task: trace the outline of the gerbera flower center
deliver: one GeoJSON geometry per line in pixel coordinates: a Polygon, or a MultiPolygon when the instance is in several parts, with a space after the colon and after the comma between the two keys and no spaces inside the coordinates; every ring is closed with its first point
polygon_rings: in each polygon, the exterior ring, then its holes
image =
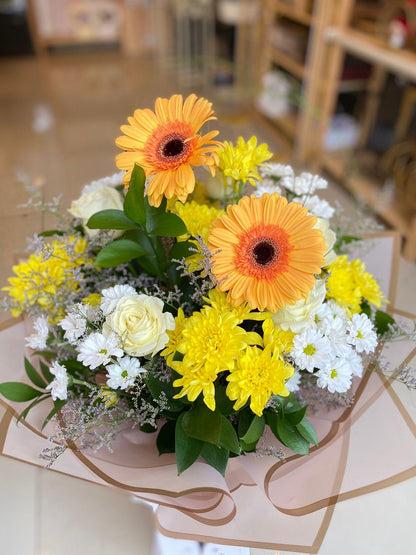
{"type": "Polygon", "coordinates": [[[174,160],[181,157],[185,154],[188,149],[188,145],[185,141],[185,137],[179,134],[170,134],[165,136],[159,144],[158,151],[160,158],[170,160],[174,160]]]}
{"type": "Polygon", "coordinates": [[[273,239],[269,238],[261,238],[252,248],[252,257],[254,263],[261,267],[266,267],[273,264],[279,256],[279,246],[273,239]]]}

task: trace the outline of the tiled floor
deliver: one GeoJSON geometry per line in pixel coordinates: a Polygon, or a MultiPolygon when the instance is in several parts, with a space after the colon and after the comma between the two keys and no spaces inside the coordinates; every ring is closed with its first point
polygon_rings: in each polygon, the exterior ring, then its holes
{"type": "MultiPolygon", "coordinates": [[[[54,225],[50,215],[41,215],[16,207],[27,199],[23,187],[15,179],[17,171],[43,183],[43,196],[49,200],[62,191],[64,206],[77,197],[82,186],[92,180],[114,172],[115,139],[119,127],[136,107],[152,106],[155,96],[166,96],[176,92],[189,93],[178,88],[175,80],[162,74],[151,60],[124,59],[117,53],[108,52],[104,54],[58,54],[40,61],[33,58],[0,60],[0,183],[1,191],[0,214],[2,225],[0,237],[0,286],[5,284],[16,254],[24,251],[27,236],[54,225]],[[43,123],[47,126],[41,134],[33,128],[43,123]],[[46,120],[38,120],[42,113],[46,120]]],[[[152,533],[151,514],[148,508],[131,502],[129,498],[117,492],[8,459],[0,457],[0,516],[1,552],[10,555],[65,555],[75,551],[78,555],[112,553],[150,555],[152,533]]],[[[214,101],[219,116],[222,139],[234,139],[240,134],[248,138],[254,133],[276,153],[286,156],[286,147],[271,130],[245,111],[240,111],[231,97],[214,91],[204,91],[205,95],[214,101]]],[[[416,312],[415,265],[400,261],[398,307],[416,312]]],[[[346,192],[332,184],[327,195],[330,200],[338,200],[349,211],[355,206],[346,192]]],[[[354,506],[337,510],[334,518],[353,518],[354,506]]],[[[272,551],[252,550],[253,555],[271,555],[272,551]]],[[[376,501],[367,510],[378,511],[376,501]]],[[[0,321],[8,318],[2,313],[0,321]]]]}

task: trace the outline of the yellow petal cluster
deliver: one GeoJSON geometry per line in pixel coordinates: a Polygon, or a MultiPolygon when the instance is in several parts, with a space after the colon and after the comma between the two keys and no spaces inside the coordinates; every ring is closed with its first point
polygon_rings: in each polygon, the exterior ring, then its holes
{"type": "Polygon", "coordinates": [[[181,392],[174,397],[179,398],[186,395],[190,401],[194,401],[202,391],[205,403],[211,410],[215,410],[215,391],[214,382],[220,372],[232,369],[236,361],[250,342],[250,335],[242,328],[238,326],[239,320],[232,312],[222,314],[211,307],[207,306],[186,320],[182,332],[182,337],[177,346],[177,350],[183,354],[183,361],[170,361],[170,366],[183,377],[172,383],[176,387],[182,387],[181,392]]]}
{"type": "Polygon", "coordinates": [[[169,340],[164,349],[160,354],[165,358],[168,365],[172,367],[173,358],[178,349],[178,345],[182,338],[182,332],[184,328],[186,319],[182,308],[179,308],[178,315],[175,319],[175,328],[166,332],[168,334],[169,340]]]}
{"type": "Polygon", "coordinates": [[[262,326],[263,332],[263,343],[264,347],[270,346],[273,353],[277,352],[278,354],[285,353],[289,353],[293,346],[293,340],[296,334],[289,330],[286,331],[279,327],[275,327],[273,322],[271,318],[264,321],[262,326]]]}
{"type": "Polygon", "coordinates": [[[350,314],[361,312],[361,302],[363,298],[378,308],[385,300],[377,282],[372,275],[365,271],[365,264],[359,259],[349,261],[346,255],[341,255],[328,268],[330,274],[327,281],[327,298],[332,298],[339,304],[348,310],[350,314]]]}
{"type": "Polygon", "coordinates": [[[234,409],[238,410],[243,407],[250,397],[250,408],[257,416],[262,416],[264,409],[272,394],[276,395],[285,396],[289,395],[289,391],[285,388],[285,380],[289,379],[294,373],[293,367],[283,361],[279,356],[278,351],[272,352],[272,346],[268,344],[263,351],[257,347],[248,347],[242,356],[238,358],[227,379],[229,383],[226,390],[226,394],[231,400],[235,400],[234,409]]]}
{"type": "Polygon", "coordinates": [[[244,302],[239,305],[235,306],[232,305],[226,293],[216,288],[209,291],[208,296],[203,299],[221,314],[230,313],[234,314],[238,319],[240,324],[241,323],[246,320],[260,321],[271,317],[271,313],[265,312],[260,312],[252,310],[247,302],[244,302]]]}
{"type": "Polygon", "coordinates": [[[192,237],[201,236],[205,243],[207,242],[210,228],[212,222],[220,217],[225,211],[214,207],[201,204],[199,204],[195,201],[191,201],[184,204],[177,202],[176,203],[173,210],[184,222],[190,235],[180,237],[179,240],[184,240],[192,236],[192,237]]]}
{"type": "Polygon", "coordinates": [[[226,177],[230,177],[234,180],[244,183],[248,182],[255,186],[255,180],[261,179],[258,173],[258,167],[273,156],[268,149],[268,145],[264,143],[258,146],[256,137],[252,136],[247,142],[240,136],[235,147],[231,142],[225,141],[223,144],[223,148],[218,151],[219,161],[219,169],[223,172],[226,177]]]}
{"type": "Polygon", "coordinates": [[[51,321],[56,321],[63,316],[63,309],[59,307],[59,301],[63,301],[68,293],[77,290],[79,284],[74,280],[73,269],[80,265],[84,265],[87,261],[83,255],[87,245],[85,239],[81,238],[75,241],[74,237],[69,237],[69,244],[74,240],[73,255],[70,253],[67,245],[58,241],[53,241],[48,247],[48,255],[38,254],[33,254],[25,261],[13,266],[14,277],[8,279],[10,285],[3,288],[7,292],[14,303],[15,307],[12,311],[13,316],[18,316],[28,309],[36,304],[45,311],[49,312],[51,321]]]}

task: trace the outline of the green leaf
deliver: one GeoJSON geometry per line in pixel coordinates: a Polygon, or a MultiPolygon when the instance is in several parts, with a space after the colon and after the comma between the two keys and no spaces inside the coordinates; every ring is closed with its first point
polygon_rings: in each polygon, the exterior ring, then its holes
{"type": "Polygon", "coordinates": [[[248,444],[257,443],[257,442],[263,433],[265,426],[265,416],[260,417],[255,414],[246,432],[241,438],[244,442],[248,444]]]}
{"type": "Polygon", "coordinates": [[[56,236],[60,236],[64,235],[65,232],[61,230],[48,230],[38,234],[39,237],[47,237],[56,236]]]}
{"type": "Polygon", "coordinates": [[[255,450],[257,445],[257,441],[249,444],[240,439],[241,448],[243,452],[251,452],[255,450]]]}
{"type": "Polygon", "coordinates": [[[395,321],[390,315],[385,312],[378,310],[377,310],[375,314],[375,326],[378,334],[383,335],[388,331],[389,324],[390,325],[394,325],[395,321]]]}
{"type": "Polygon", "coordinates": [[[361,241],[363,239],[361,238],[353,236],[345,235],[339,237],[333,247],[336,253],[339,253],[340,250],[343,245],[349,244],[353,242],[361,241]]]}
{"type": "Polygon", "coordinates": [[[46,417],[42,425],[42,426],[41,430],[45,429],[44,428],[57,412],[59,412],[67,402],[66,400],[61,400],[57,399],[54,403],[54,407],[46,417]]]}
{"type": "Polygon", "coordinates": [[[172,420],[165,423],[160,430],[156,442],[157,447],[160,455],[167,453],[175,453],[175,433],[176,421],[172,420]]]}
{"type": "Polygon", "coordinates": [[[220,445],[224,448],[237,454],[241,454],[241,450],[237,434],[234,428],[229,420],[225,416],[221,415],[220,445]]]}
{"type": "Polygon", "coordinates": [[[252,420],[253,418],[253,414],[249,408],[245,408],[239,413],[238,418],[239,418],[238,423],[238,435],[240,438],[245,435],[249,428],[252,420]]]}
{"type": "Polygon", "coordinates": [[[33,399],[44,394],[42,392],[26,384],[18,382],[7,382],[0,384],[0,393],[6,398],[11,401],[20,402],[25,402],[33,399]]]}
{"type": "Polygon", "coordinates": [[[40,388],[45,389],[48,384],[46,383],[45,382],[27,358],[25,356],[24,360],[24,364],[26,373],[29,378],[33,384],[40,388]]]}
{"type": "Polygon", "coordinates": [[[181,260],[195,254],[196,245],[189,241],[179,241],[174,244],[170,251],[169,256],[171,260],[174,259],[181,260]]]}
{"type": "Polygon", "coordinates": [[[100,229],[123,230],[129,230],[138,228],[138,224],[128,218],[123,211],[115,209],[106,209],[93,214],[89,219],[86,226],[91,229],[100,229]]]}
{"type": "Polygon", "coordinates": [[[303,419],[301,422],[296,425],[296,428],[301,435],[310,443],[317,445],[318,443],[318,438],[317,433],[313,425],[307,419],[303,419]]]}
{"type": "Polygon", "coordinates": [[[145,433],[153,433],[157,431],[157,426],[153,426],[152,424],[148,423],[144,423],[139,426],[140,430],[145,433]]]}
{"type": "Polygon", "coordinates": [[[233,406],[235,402],[230,400],[226,394],[226,386],[216,385],[215,390],[215,401],[218,412],[219,411],[225,416],[229,416],[235,412],[233,406]]]}
{"type": "Polygon", "coordinates": [[[286,421],[285,419],[278,417],[277,422],[277,426],[278,438],[282,443],[288,447],[293,451],[298,454],[304,455],[309,454],[309,442],[298,432],[296,428],[286,421]]]}
{"type": "Polygon", "coordinates": [[[361,313],[362,313],[366,314],[370,319],[371,317],[371,309],[369,303],[364,299],[362,299],[361,302],[361,313]]]}
{"type": "Polygon", "coordinates": [[[44,351],[40,350],[38,351],[34,351],[33,355],[40,356],[48,360],[56,358],[56,352],[50,351],[44,351]]]}
{"type": "Polygon", "coordinates": [[[183,429],[182,424],[185,413],[182,413],[176,422],[175,431],[175,449],[178,473],[179,475],[183,472],[195,462],[199,456],[204,445],[202,441],[192,438],[187,436],[183,429]]]}
{"type": "Polygon", "coordinates": [[[146,384],[152,395],[154,399],[158,399],[163,391],[168,399],[168,403],[167,410],[172,411],[181,411],[184,407],[184,402],[181,401],[181,399],[173,399],[174,395],[178,394],[179,390],[173,386],[170,382],[164,382],[160,380],[153,375],[149,373],[146,379],[146,384]]]}
{"type": "Polygon", "coordinates": [[[101,249],[96,258],[95,264],[101,267],[108,268],[117,266],[120,264],[128,262],[133,259],[144,255],[146,252],[142,247],[135,242],[127,239],[121,239],[108,244],[101,249]]]}
{"type": "Polygon", "coordinates": [[[214,468],[224,476],[229,457],[229,451],[221,447],[218,447],[209,443],[204,443],[201,452],[201,456],[205,459],[208,464],[214,468]]]}
{"type": "Polygon", "coordinates": [[[36,398],[31,404],[22,411],[19,416],[17,420],[17,422],[18,422],[23,419],[25,421],[26,417],[30,411],[34,406],[50,397],[49,393],[47,395],[36,398]]]}
{"type": "Polygon", "coordinates": [[[175,214],[171,213],[164,213],[154,217],[151,225],[148,230],[149,234],[158,236],[167,237],[175,237],[183,235],[188,232],[185,224],[181,218],[175,214]]]}
{"type": "Polygon", "coordinates": [[[144,204],[144,197],[146,177],[143,169],[136,164],[133,169],[128,190],[124,202],[124,211],[127,218],[141,225],[145,225],[146,220],[146,216],[144,204]]]}
{"type": "Polygon", "coordinates": [[[288,421],[290,424],[295,425],[299,424],[303,419],[306,413],[307,407],[306,405],[299,410],[292,412],[288,413],[285,413],[285,417],[288,421]]]}
{"type": "Polygon", "coordinates": [[[184,414],[182,426],[186,434],[190,437],[217,445],[220,445],[221,423],[221,416],[219,412],[211,411],[205,404],[201,404],[195,406],[189,411],[184,414]]]}
{"type": "Polygon", "coordinates": [[[48,366],[44,363],[41,360],[40,362],[40,368],[43,376],[48,383],[48,384],[52,382],[54,378],[54,377],[51,373],[48,366]]]}
{"type": "Polygon", "coordinates": [[[83,374],[85,370],[85,367],[81,362],[74,358],[70,358],[72,359],[68,359],[60,361],[60,364],[66,368],[68,372],[72,373],[76,373],[77,372],[83,374]]]}

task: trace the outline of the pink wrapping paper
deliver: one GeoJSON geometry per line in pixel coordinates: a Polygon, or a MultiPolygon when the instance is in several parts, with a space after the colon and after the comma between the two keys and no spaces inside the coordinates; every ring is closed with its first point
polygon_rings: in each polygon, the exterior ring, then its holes
{"type": "MultiPolygon", "coordinates": [[[[54,463],[54,470],[121,489],[143,499],[158,503],[157,524],[162,532],[171,536],[228,544],[317,553],[330,523],[335,503],[397,483],[416,474],[416,457],[415,426],[386,379],[374,372],[366,372],[361,380],[355,383],[355,401],[351,407],[331,412],[320,412],[310,417],[318,432],[320,442],[307,457],[294,456],[268,432],[263,443],[285,450],[286,462],[268,456],[260,457],[254,454],[230,459],[225,478],[201,460],[177,477],[175,455],[158,456],[154,436],[126,428],[119,435],[113,446],[115,452],[82,453],[69,449],[54,463]]],[[[0,453],[41,466],[43,462],[38,456],[44,448],[50,446],[46,436],[53,431],[51,425],[41,434],[40,425],[50,408],[41,404],[30,413],[28,423],[14,424],[21,405],[1,402],[6,409],[0,422],[0,453]]],[[[394,233],[373,237],[366,266],[379,280],[383,291],[391,300],[390,310],[397,315],[400,311],[393,310],[397,275],[397,237],[394,233]]],[[[15,323],[0,332],[0,347],[2,351],[1,381],[18,380],[23,374],[23,352],[24,338],[28,333],[23,322],[15,323]]],[[[402,342],[383,348],[383,357],[396,369],[412,360],[416,355],[415,343],[402,342]]]]}

